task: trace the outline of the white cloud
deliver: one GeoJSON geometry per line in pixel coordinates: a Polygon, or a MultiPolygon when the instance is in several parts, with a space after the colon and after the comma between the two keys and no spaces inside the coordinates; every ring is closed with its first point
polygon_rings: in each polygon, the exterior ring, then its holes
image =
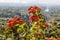
{"type": "Polygon", "coordinates": [[[20,1],[16,0],[0,0],[0,3],[18,3],[20,1]]]}
{"type": "Polygon", "coordinates": [[[44,4],[60,4],[60,0],[0,0],[0,2],[4,2],[7,3],[5,2],[16,3],[23,3],[25,4],[28,3],[26,4],[30,3],[39,4],[37,3],[44,4]]]}
{"type": "Polygon", "coordinates": [[[37,3],[49,4],[59,4],[60,2],[60,0],[38,0],[37,3]]]}
{"type": "Polygon", "coordinates": [[[35,0],[19,0],[20,3],[34,3],[35,0]]]}
{"type": "Polygon", "coordinates": [[[28,3],[26,4],[30,3],[39,4],[37,3],[41,4],[46,4],[47,5],[52,4],[50,5],[56,4],[60,4],[60,0],[19,0],[19,3],[28,3]]]}

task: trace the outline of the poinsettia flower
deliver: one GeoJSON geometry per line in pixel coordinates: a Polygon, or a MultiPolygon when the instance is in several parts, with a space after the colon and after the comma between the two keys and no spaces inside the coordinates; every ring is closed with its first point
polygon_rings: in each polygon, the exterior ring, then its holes
{"type": "Polygon", "coordinates": [[[24,24],[24,21],[22,20],[20,20],[20,24],[24,24]]]}
{"type": "Polygon", "coordinates": [[[41,11],[41,9],[39,8],[35,9],[38,11],[41,11]]]}
{"type": "Polygon", "coordinates": [[[15,17],[8,20],[9,23],[13,22],[17,20],[17,17],[15,17]]]}
{"type": "Polygon", "coordinates": [[[32,10],[31,8],[28,12],[30,15],[30,13],[35,14],[36,12],[36,10],[32,8],[32,10]]]}
{"type": "Polygon", "coordinates": [[[31,6],[28,10],[29,15],[30,13],[34,14],[39,11],[42,11],[40,10],[42,9],[37,6],[31,6]]]}
{"type": "Polygon", "coordinates": [[[11,18],[15,21],[17,20],[17,17],[15,17],[11,18]]]}
{"type": "Polygon", "coordinates": [[[35,6],[34,5],[34,9],[37,9],[39,7],[35,6]]]}
{"type": "Polygon", "coordinates": [[[19,16],[17,19],[18,21],[22,19],[20,18],[19,16]]]}
{"type": "Polygon", "coordinates": [[[35,20],[39,19],[39,16],[30,16],[30,18],[29,19],[33,21],[37,21],[35,20]]]}
{"type": "Polygon", "coordinates": [[[37,11],[41,11],[41,8],[37,7],[39,6],[34,6],[34,9],[37,11]]]}
{"type": "Polygon", "coordinates": [[[14,23],[13,21],[13,25],[15,25],[19,23],[15,21],[14,23]]]}
{"type": "Polygon", "coordinates": [[[13,18],[8,20],[8,22],[7,26],[10,27],[15,26],[17,24],[23,24],[25,22],[19,17],[15,17],[13,18]]]}
{"type": "Polygon", "coordinates": [[[34,10],[30,12],[33,14],[35,14],[37,12],[34,10]]]}
{"type": "Polygon", "coordinates": [[[13,25],[11,23],[7,23],[7,25],[10,29],[13,25]]]}
{"type": "Polygon", "coordinates": [[[57,40],[60,40],[60,38],[57,38],[57,40]]]}
{"type": "Polygon", "coordinates": [[[13,19],[9,19],[8,22],[10,23],[14,21],[13,19]]]}
{"type": "Polygon", "coordinates": [[[32,14],[30,13],[34,14],[37,12],[35,11],[28,11],[29,14],[32,14]]]}
{"type": "Polygon", "coordinates": [[[45,26],[48,27],[49,25],[50,24],[46,23],[45,26]]]}

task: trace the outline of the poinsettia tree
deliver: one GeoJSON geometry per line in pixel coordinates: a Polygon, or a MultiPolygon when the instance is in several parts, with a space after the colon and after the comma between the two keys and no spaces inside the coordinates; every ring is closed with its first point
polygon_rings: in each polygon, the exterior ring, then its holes
{"type": "MultiPolygon", "coordinates": [[[[23,20],[19,17],[15,17],[10,19],[9,18],[7,25],[8,29],[12,30],[13,33],[15,38],[19,38],[18,37],[19,35],[19,30],[21,32],[26,31],[24,29],[24,24],[25,26],[24,20],[23,20]],[[23,30],[24,31],[22,31],[22,30],[23,30]]],[[[17,39],[17,40],[18,40],[19,39],[17,39]]]]}
{"type": "Polygon", "coordinates": [[[45,20],[43,15],[41,13],[41,8],[40,8],[37,6],[32,6],[28,9],[28,13],[30,16],[30,18],[29,16],[31,26],[30,29],[30,36],[32,40],[33,38],[38,40],[39,39],[43,38],[42,39],[44,38],[43,35],[44,37],[43,28],[50,26],[47,24],[45,24],[45,20]],[[32,15],[30,15],[30,14],[31,14],[32,15]]]}

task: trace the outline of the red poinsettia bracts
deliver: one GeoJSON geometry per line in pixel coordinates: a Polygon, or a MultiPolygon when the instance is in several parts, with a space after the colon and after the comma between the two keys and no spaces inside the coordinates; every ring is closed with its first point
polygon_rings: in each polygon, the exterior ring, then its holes
{"type": "Polygon", "coordinates": [[[19,17],[15,17],[13,18],[8,20],[8,24],[7,25],[9,28],[15,26],[17,24],[23,24],[25,22],[19,17]]]}
{"type": "Polygon", "coordinates": [[[8,20],[9,24],[10,23],[14,21],[11,19],[8,20]]]}
{"type": "Polygon", "coordinates": [[[10,29],[13,25],[11,23],[7,23],[7,25],[10,29]]]}
{"type": "Polygon", "coordinates": [[[29,20],[30,19],[32,21],[38,21],[39,17],[40,16],[30,16],[29,20]]]}
{"type": "Polygon", "coordinates": [[[45,26],[48,27],[49,25],[50,24],[46,23],[45,26]]]}
{"type": "Polygon", "coordinates": [[[24,21],[22,20],[18,21],[21,23],[19,24],[24,24],[24,21]]]}
{"type": "Polygon", "coordinates": [[[41,11],[41,8],[40,8],[36,6],[31,6],[28,10],[29,15],[30,13],[34,14],[39,11],[41,11]]]}
{"type": "Polygon", "coordinates": [[[60,40],[60,38],[57,38],[57,40],[60,40]]]}
{"type": "Polygon", "coordinates": [[[36,10],[32,8],[28,11],[29,15],[30,13],[35,14],[36,12],[36,10]]]}
{"type": "Polygon", "coordinates": [[[34,9],[37,11],[41,11],[41,8],[40,8],[36,6],[34,6],[34,9]]]}

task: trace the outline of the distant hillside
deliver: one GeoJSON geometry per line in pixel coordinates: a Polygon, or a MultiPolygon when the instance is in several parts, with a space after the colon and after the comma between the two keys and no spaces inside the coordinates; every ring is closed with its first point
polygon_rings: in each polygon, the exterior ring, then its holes
{"type": "MultiPolygon", "coordinates": [[[[22,4],[10,3],[0,3],[0,17],[7,17],[5,18],[10,17],[14,17],[16,15],[22,17],[23,19],[27,18],[28,19],[27,9],[30,8],[28,7],[35,4],[28,4],[30,5],[26,4],[22,4]]],[[[56,5],[51,6],[53,5],[50,6],[47,6],[43,4],[38,4],[36,5],[42,8],[42,13],[46,18],[47,16],[47,20],[52,19],[50,18],[55,18],[56,20],[60,20],[60,6],[56,5]],[[49,11],[47,12],[44,11],[48,8],[46,7],[48,7],[49,11]]]]}

